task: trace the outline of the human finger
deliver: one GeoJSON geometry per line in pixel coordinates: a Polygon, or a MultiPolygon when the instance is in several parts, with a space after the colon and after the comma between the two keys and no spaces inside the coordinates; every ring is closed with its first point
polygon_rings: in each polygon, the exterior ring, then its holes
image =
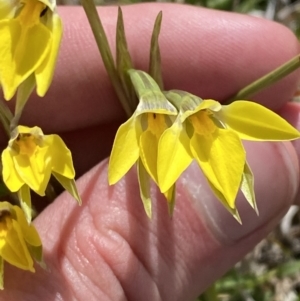
{"type": "Polygon", "coordinates": [[[152,220],[148,219],[141,203],[136,172],[132,170],[116,186],[107,186],[107,161],[102,162],[80,179],[78,185],[83,201],[82,207],[78,207],[72,198],[64,194],[40,214],[36,220],[36,224],[43,241],[45,256],[50,272],[44,271],[38,268],[35,274],[25,274],[10,267],[5,268],[5,291],[0,295],[0,300],[80,300],[144,300],[185,301],[192,300],[240,259],[275,226],[291,204],[298,188],[299,174],[297,157],[290,143],[258,143],[248,142],[245,146],[247,150],[248,160],[255,176],[255,188],[259,212],[258,217],[242,197],[238,195],[237,201],[243,224],[239,225],[215,198],[197,165],[193,163],[178,181],[175,212],[172,220],[168,215],[166,201],[156,189],[151,189],[154,202],[154,215],[152,220]]]}

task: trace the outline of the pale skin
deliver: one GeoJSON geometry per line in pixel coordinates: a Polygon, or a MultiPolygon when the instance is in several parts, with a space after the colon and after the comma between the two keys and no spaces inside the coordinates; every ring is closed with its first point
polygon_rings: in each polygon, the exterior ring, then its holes
{"type": "MultiPolygon", "coordinates": [[[[113,92],[99,55],[82,9],[67,7],[58,9],[66,28],[53,84],[45,98],[31,100],[24,112],[23,122],[41,126],[45,133],[59,133],[72,150],[77,174],[81,176],[78,182],[78,188],[82,196],[83,204],[80,208],[73,199],[65,193],[60,196],[40,214],[34,222],[43,240],[45,259],[50,271],[44,271],[36,265],[36,273],[24,272],[5,265],[5,290],[0,293],[0,300],[26,301],[83,300],[120,301],[193,300],[238,261],[275,227],[293,202],[297,201],[297,193],[299,182],[298,158],[300,153],[299,143],[245,143],[249,161],[255,175],[255,186],[260,217],[256,216],[239,194],[238,200],[244,226],[240,227],[218,203],[195,165],[191,166],[180,179],[177,186],[177,202],[173,220],[168,217],[165,200],[153,188],[154,214],[152,221],[146,217],[139,197],[136,173],[133,168],[116,186],[109,187],[107,181],[107,159],[117,127],[125,120],[125,116],[113,92]]],[[[129,46],[136,67],[147,71],[149,42],[154,19],[159,11],[163,10],[163,23],[160,41],[166,89],[182,89],[204,98],[211,98],[222,101],[250,82],[299,53],[299,46],[296,39],[288,29],[275,23],[251,17],[179,5],[146,4],[124,7],[123,11],[129,46]]],[[[300,109],[298,105],[287,104],[296,88],[300,73],[295,72],[278,84],[258,95],[254,99],[272,109],[277,110],[290,122],[299,127],[300,109]]],[[[117,10],[116,6],[99,9],[110,40],[113,44],[117,10]]]]}

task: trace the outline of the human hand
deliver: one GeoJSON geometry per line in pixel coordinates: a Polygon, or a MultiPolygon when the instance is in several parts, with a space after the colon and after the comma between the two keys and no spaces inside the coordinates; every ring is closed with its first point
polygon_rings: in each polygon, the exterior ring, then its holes
{"type": "MultiPolygon", "coordinates": [[[[197,166],[192,164],[178,181],[175,212],[171,220],[168,215],[166,202],[156,190],[152,191],[155,201],[152,221],[147,218],[140,200],[136,173],[134,169],[115,186],[107,186],[107,160],[87,170],[109,155],[115,131],[125,116],[114,94],[100,58],[82,8],[64,7],[59,10],[65,25],[64,38],[54,82],[45,99],[34,99],[28,102],[22,119],[28,124],[41,126],[45,133],[59,133],[72,150],[75,167],[80,175],[84,174],[77,183],[84,203],[80,208],[68,194],[62,194],[36,218],[35,223],[43,241],[45,260],[50,271],[45,271],[37,266],[35,275],[5,265],[5,289],[0,295],[0,300],[26,301],[71,300],[148,300],[152,301],[159,300],[192,300],[240,259],[275,226],[294,200],[299,184],[298,158],[300,151],[299,144],[283,143],[245,143],[249,162],[255,176],[255,188],[260,214],[258,218],[240,194],[237,201],[243,223],[241,227],[215,198],[197,166]]],[[[147,70],[149,43],[154,20],[159,10],[163,10],[163,19],[160,43],[166,89],[182,89],[204,98],[211,98],[222,101],[249,83],[278,66],[298,53],[299,47],[297,40],[286,28],[268,21],[245,16],[180,5],[145,4],[125,7],[123,11],[129,47],[137,69],[147,70]]],[[[280,108],[285,117],[297,127],[300,111],[298,105],[285,104],[295,92],[299,73],[294,73],[257,96],[255,100],[275,110],[280,108]]],[[[114,6],[99,9],[109,37],[113,45],[117,10],[114,6]]]]}

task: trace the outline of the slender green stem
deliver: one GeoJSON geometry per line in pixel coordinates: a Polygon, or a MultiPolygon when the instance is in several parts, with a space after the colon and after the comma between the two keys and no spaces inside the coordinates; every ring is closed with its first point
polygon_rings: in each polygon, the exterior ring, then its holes
{"type": "Polygon", "coordinates": [[[53,202],[56,198],[58,194],[56,192],[54,188],[53,182],[55,181],[51,178],[46,188],[45,193],[45,194],[50,202],[53,202]]]}
{"type": "Polygon", "coordinates": [[[0,122],[1,122],[6,133],[9,139],[11,135],[10,127],[11,121],[13,118],[13,116],[11,112],[8,107],[4,104],[2,100],[0,100],[0,122]]]}
{"type": "Polygon", "coordinates": [[[161,56],[160,52],[159,43],[158,41],[161,27],[162,19],[162,11],[160,11],[156,18],[151,39],[150,56],[149,73],[152,78],[156,81],[159,86],[161,90],[164,90],[163,83],[162,75],[161,60],[161,56]]]}
{"type": "Polygon", "coordinates": [[[92,30],[105,67],[109,76],[111,80],[116,93],[127,115],[131,117],[132,111],[129,105],[129,101],[127,100],[126,95],[123,89],[115,67],[114,61],[105,32],[98,14],[95,4],[93,0],[81,0],[83,7],[85,11],[90,24],[92,30]]]}
{"type": "Polygon", "coordinates": [[[25,81],[21,83],[18,89],[17,93],[14,117],[12,119],[10,123],[10,130],[13,131],[18,125],[24,108],[36,84],[36,82],[34,74],[31,74],[25,81]]]}
{"type": "Polygon", "coordinates": [[[118,11],[118,15],[116,33],[116,69],[121,83],[130,107],[133,113],[138,105],[138,100],[129,76],[128,71],[129,70],[134,68],[129,51],[127,45],[123,16],[121,8],[119,6],[118,11]]]}
{"type": "Polygon", "coordinates": [[[252,96],[261,90],[273,84],[286,76],[294,71],[298,68],[300,67],[300,55],[297,55],[297,56],[282,65],[269,73],[250,84],[244,88],[242,89],[230,99],[224,102],[224,104],[228,104],[236,100],[241,99],[246,99],[252,96]]]}

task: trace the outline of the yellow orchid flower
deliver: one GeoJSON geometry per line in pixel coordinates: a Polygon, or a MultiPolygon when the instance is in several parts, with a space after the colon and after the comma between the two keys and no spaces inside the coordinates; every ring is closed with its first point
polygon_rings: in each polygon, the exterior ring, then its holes
{"type": "MultiPolygon", "coordinates": [[[[158,184],[157,169],[157,152],[159,139],[162,134],[172,123],[172,117],[177,114],[177,110],[165,97],[155,82],[149,75],[144,72],[130,69],[129,73],[140,102],[131,118],[121,125],[117,132],[110,157],[108,175],[109,185],[114,184],[120,180],[137,161],[138,165],[138,174],[142,200],[147,214],[151,217],[151,205],[149,181],[148,175],[158,184]]],[[[174,188],[169,186],[166,196],[170,203],[174,197],[174,188]]]]}
{"type": "Polygon", "coordinates": [[[299,131],[294,128],[275,113],[256,103],[242,100],[236,101],[229,105],[223,106],[215,100],[208,99],[204,100],[186,92],[174,90],[165,93],[167,99],[175,105],[179,111],[177,118],[171,127],[165,130],[159,141],[157,166],[158,184],[163,193],[169,189],[188,166],[194,158],[198,163],[214,192],[228,210],[239,220],[235,205],[235,201],[238,190],[241,189],[249,203],[256,209],[255,198],[253,188],[253,177],[249,166],[246,161],[246,154],[241,139],[259,141],[264,140],[273,141],[292,140],[300,137],[299,131]]]}
{"type": "MultiPolygon", "coordinates": [[[[62,140],[58,135],[44,135],[42,131],[39,127],[30,128],[25,126],[18,126],[13,132],[7,148],[2,152],[3,177],[3,181],[10,191],[14,192],[18,192],[21,197],[21,204],[27,204],[28,210],[30,209],[30,199],[29,188],[41,196],[45,195],[45,190],[49,181],[51,174],[55,177],[68,192],[80,203],[82,203],[77,191],[74,179],[75,175],[71,153],[62,140]]],[[[30,214],[26,212],[27,216],[30,214]]]]}
{"type": "Polygon", "coordinates": [[[38,233],[33,224],[28,224],[24,214],[20,207],[14,206],[7,202],[0,202],[0,289],[4,288],[3,282],[4,270],[4,265],[3,260],[18,268],[34,272],[34,263],[33,259],[39,263],[43,264],[42,255],[42,244],[38,233]]]}
{"type": "Polygon", "coordinates": [[[30,87],[26,89],[32,89],[35,84],[37,85],[37,95],[44,96],[48,89],[52,80],[54,68],[62,35],[62,26],[61,19],[55,11],[57,3],[53,0],[1,0],[0,7],[0,85],[3,90],[5,99],[10,100],[14,95],[17,89],[22,83],[26,83],[30,87]]]}

